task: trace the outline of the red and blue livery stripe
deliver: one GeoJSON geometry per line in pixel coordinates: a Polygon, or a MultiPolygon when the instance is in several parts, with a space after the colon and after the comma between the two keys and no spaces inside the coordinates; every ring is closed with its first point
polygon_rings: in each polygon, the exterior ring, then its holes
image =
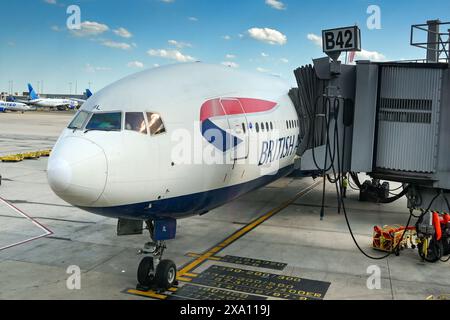
{"type": "Polygon", "coordinates": [[[265,100],[246,98],[219,98],[206,101],[201,107],[200,118],[202,135],[207,141],[223,152],[225,152],[239,145],[242,141],[241,139],[232,135],[214,123],[214,119],[222,118],[240,115],[244,116],[273,111],[272,110],[277,106],[277,103],[265,100]]]}

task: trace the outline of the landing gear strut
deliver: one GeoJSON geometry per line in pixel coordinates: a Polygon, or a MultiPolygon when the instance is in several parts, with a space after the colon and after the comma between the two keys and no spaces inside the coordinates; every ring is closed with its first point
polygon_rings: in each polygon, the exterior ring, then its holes
{"type": "MultiPolygon", "coordinates": [[[[166,232],[168,226],[164,222],[147,221],[146,223],[149,231],[152,242],[145,244],[144,249],[140,250],[140,254],[151,255],[143,258],[139,265],[137,274],[138,284],[138,289],[141,290],[147,291],[151,289],[156,289],[160,291],[164,291],[178,284],[176,279],[177,275],[177,268],[174,262],[170,260],[163,260],[162,257],[166,247],[165,240],[160,240],[165,238],[164,235],[161,236],[159,229],[166,232]]],[[[171,220],[170,223],[174,223],[171,220]]]]}

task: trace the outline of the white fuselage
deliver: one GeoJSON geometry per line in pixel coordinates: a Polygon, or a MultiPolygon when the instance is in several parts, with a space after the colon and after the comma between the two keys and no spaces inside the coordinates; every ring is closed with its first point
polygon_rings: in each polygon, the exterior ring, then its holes
{"type": "Polygon", "coordinates": [[[73,109],[74,108],[78,107],[79,103],[77,101],[69,99],[55,99],[47,98],[43,99],[39,98],[40,99],[36,99],[28,101],[27,103],[34,106],[44,108],[59,108],[64,107],[73,109]]]}
{"type": "Polygon", "coordinates": [[[24,112],[28,111],[35,110],[35,109],[23,103],[11,102],[6,102],[0,101],[0,112],[10,111],[19,112],[24,112]]]}
{"type": "Polygon", "coordinates": [[[299,123],[295,108],[288,95],[290,87],[278,78],[262,75],[242,72],[225,67],[194,63],[153,69],[126,78],[102,90],[87,101],[80,110],[87,119],[77,128],[65,129],[54,148],[48,165],[48,177],[50,185],[57,195],[69,203],[97,214],[113,217],[145,220],[156,217],[171,217],[178,218],[205,213],[248,192],[266,185],[292,172],[296,150],[299,140],[299,123]],[[145,121],[149,126],[151,115],[160,114],[164,127],[164,132],[154,135],[144,132],[131,131],[126,122],[129,112],[137,114],[146,114],[145,121]],[[95,122],[92,115],[114,113],[122,114],[120,130],[90,130],[85,126],[95,122]],[[218,141],[221,137],[231,137],[232,145],[218,141]]]}

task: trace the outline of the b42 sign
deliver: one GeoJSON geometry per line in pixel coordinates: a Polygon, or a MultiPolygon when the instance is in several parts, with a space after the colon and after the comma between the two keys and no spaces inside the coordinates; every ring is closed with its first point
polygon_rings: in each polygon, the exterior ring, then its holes
{"type": "Polygon", "coordinates": [[[323,51],[326,53],[338,52],[353,51],[361,51],[361,30],[356,26],[351,27],[326,30],[322,31],[323,47],[323,51]]]}

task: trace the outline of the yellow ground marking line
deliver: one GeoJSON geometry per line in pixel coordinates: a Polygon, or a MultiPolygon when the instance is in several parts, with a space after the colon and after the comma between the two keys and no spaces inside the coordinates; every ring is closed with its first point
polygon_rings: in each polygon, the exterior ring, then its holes
{"type": "Polygon", "coordinates": [[[192,278],[198,277],[198,274],[190,273],[186,273],[185,276],[192,278]]]}
{"type": "MultiPolygon", "coordinates": [[[[188,253],[187,256],[195,258],[201,257],[202,255],[203,254],[193,253],[188,253]]],[[[210,257],[209,260],[217,261],[221,261],[223,259],[220,257],[210,257]]]]}
{"type": "Polygon", "coordinates": [[[192,280],[192,279],[180,276],[176,278],[178,279],[176,280],[183,282],[191,282],[192,280]]]}
{"type": "Polygon", "coordinates": [[[310,186],[298,193],[295,197],[276,208],[252,222],[236,232],[213,248],[198,257],[193,261],[181,269],[178,273],[179,277],[182,277],[188,273],[195,269],[206,261],[212,259],[218,253],[223,250],[227,247],[259,226],[274,216],[282,211],[300,198],[304,196],[322,183],[319,181],[314,183],[310,186]]]}

